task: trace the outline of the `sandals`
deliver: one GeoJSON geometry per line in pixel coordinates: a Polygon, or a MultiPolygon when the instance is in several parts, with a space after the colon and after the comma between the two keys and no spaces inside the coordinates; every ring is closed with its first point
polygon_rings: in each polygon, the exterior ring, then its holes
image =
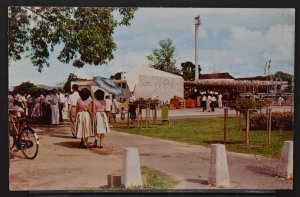
{"type": "Polygon", "coordinates": [[[94,143],[93,148],[97,148],[98,147],[97,144],[97,139],[95,139],[94,143]]]}
{"type": "Polygon", "coordinates": [[[82,139],[78,146],[81,147],[85,146],[84,145],[84,143],[82,139]]]}
{"type": "Polygon", "coordinates": [[[85,143],[83,146],[83,149],[87,149],[88,147],[85,143]]]}

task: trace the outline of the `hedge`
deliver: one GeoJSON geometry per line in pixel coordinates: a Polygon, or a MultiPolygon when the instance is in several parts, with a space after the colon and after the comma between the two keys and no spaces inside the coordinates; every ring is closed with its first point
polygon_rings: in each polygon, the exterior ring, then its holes
{"type": "MultiPolygon", "coordinates": [[[[291,112],[272,112],[271,114],[272,124],[271,126],[272,130],[293,130],[294,120],[294,114],[291,112]]],[[[266,114],[255,114],[250,117],[250,129],[253,130],[265,130],[267,127],[267,118],[266,114]]]]}

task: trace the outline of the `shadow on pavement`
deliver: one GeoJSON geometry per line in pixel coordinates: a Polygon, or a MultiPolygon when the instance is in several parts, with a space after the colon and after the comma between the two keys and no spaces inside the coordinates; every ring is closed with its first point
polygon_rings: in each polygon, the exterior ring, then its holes
{"type": "Polygon", "coordinates": [[[80,146],[79,145],[80,141],[66,141],[62,142],[55,143],[53,144],[57,145],[68,148],[78,148],[79,150],[80,146]]]}
{"type": "MultiPolygon", "coordinates": [[[[207,140],[202,142],[205,142],[203,143],[213,144],[217,143],[222,144],[224,144],[224,141],[222,140],[207,140]]],[[[226,144],[243,144],[246,142],[242,141],[227,141],[226,144]]]]}
{"type": "MultiPolygon", "coordinates": [[[[89,148],[83,149],[84,150],[95,153],[96,154],[101,155],[105,155],[118,154],[118,152],[111,148],[106,148],[104,147],[103,149],[95,148],[92,147],[92,143],[89,143],[89,148]]],[[[62,142],[54,143],[54,145],[58,145],[67,148],[71,148],[82,149],[79,144],[80,143],[79,139],[78,141],[66,141],[62,142]]]]}
{"type": "Polygon", "coordinates": [[[207,180],[193,179],[183,179],[188,182],[198,183],[204,185],[209,185],[207,180]]]}
{"type": "Polygon", "coordinates": [[[256,173],[270,176],[275,177],[276,175],[275,169],[269,166],[247,166],[247,169],[251,171],[256,173]]]}

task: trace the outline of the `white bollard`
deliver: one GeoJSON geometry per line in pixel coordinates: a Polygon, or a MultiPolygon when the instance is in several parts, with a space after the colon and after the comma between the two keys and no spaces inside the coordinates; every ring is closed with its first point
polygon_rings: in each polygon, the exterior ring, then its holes
{"type": "Polygon", "coordinates": [[[210,166],[209,173],[208,182],[211,186],[218,187],[222,188],[231,186],[230,185],[230,180],[228,168],[226,151],[225,149],[225,145],[221,144],[212,144],[211,147],[211,153],[210,166]]]}
{"type": "Polygon", "coordinates": [[[293,141],[284,141],[284,143],[282,149],[280,162],[277,169],[277,175],[278,177],[282,177],[286,179],[293,179],[293,141]]]}
{"type": "Polygon", "coordinates": [[[138,149],[133,147],[127,147],[129,148],[125,148],[125,150],[123,158],[123,167],[122,171],[121,180],[122,185],[126,188],[131,188],[142,187],[142,179],[140,165],[140,161],[139,156],[138,149]]]}

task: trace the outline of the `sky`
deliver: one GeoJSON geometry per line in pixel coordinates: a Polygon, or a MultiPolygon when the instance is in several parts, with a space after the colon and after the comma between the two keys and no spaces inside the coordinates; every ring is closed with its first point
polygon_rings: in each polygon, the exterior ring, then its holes
{"type": "Polygon", "coordinates": [[[229,8],[139,8],[129,26],[123,27],[118,27],[113,35],[117,48],[114,52],[114,59],[106,65],[97,66],[87,65],[83,68],[76,68],[69,64],[60,63],[57,59],[59,51],[59,45],[50,56],[49,60],[50,66],[43,69],[42,73],[38,72],[28,59],[24,58],[20,61],[10,62],[9,69],[9,86],[13,86],[21,84],[22,82],[29,81],[37,85],[43,84],[44,85],[55,86],[66,81],[69,73],[73,73],[82,78],[91,79],[96,76],[109,77],[117,72],[126,71],[137,65],[148,65],[147,55],[150,55],[152,50],[159,47],[159,41],[167,38],[171,39],[176,48],[175,55],[177,68],[181,68],[180,63],[188,61],[195,62],[195,31],[194,18],[199,15],[202,21],[199,31],[198,38],[198,61],[202,69],[201,73],[204,74],[216,72],[228,72],[234,77],[241,77],[264,76],[264,66],[267,61],[271,60],[270,72],[273,74],[278,71],[282,71],[294,75],[295,22],[295,9],[275,8],[237,8],[233,9],[229,8]]]}

